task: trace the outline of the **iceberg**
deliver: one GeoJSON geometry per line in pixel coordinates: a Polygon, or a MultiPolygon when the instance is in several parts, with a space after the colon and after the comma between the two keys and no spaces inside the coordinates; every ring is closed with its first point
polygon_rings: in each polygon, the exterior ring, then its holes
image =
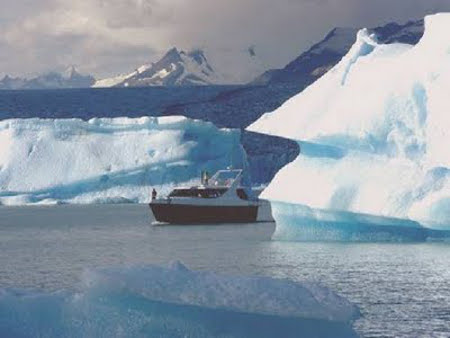
{"type": "Polygon", "coordinates": [[[423,240],[432,237],[446,237],[450,230],[450,125],[448,88],[450,88],[450,38],[442,33],[450,29],[450,12],[425,17],[425,33],[417,45],[378,43],[375,35],[364,29],[358,32],[356,41],[346,56],[331,70],[302,92],[271,113],[267,113],[247,128],[251,131],[293,139],[299,143],[302,152],[297,159],[280,170],[262,196],[271,201],[277,228],[275,237],[280,239],[351,240],[423,240]]]}
{"type": "Polygon", "coordinates": [[[194,120],[179,116],[167,117],[115,118],[95,118],[85,121],[78,119],[12,119],[0,121],[0,204],[15,205],[38,203],[44,204],[61,203],[92,203],[133,202],[144,203],[149,201],[153,187],[163,194],[174,185],[188,183],[197,178],[202,170],[213,172],[231,165],[245,169],[247,165],[245,152],[240,143],[240,131],[232,129],[218,129],[212,123],[194,120]]]}
{"type": "Polygon", "coordinates": [[[361,316],[358,307],[325,287],[310,283],[251,276],[229,276],[207,271],[192,271],[179,262],[174,262],[167,266],[138,266],[85,271],[79,291],[38,292],[19,290],[0,290],[0,336],[34,336],[57,337],[61,336],[120,337],[267,337],[358,337],[350,325],[361,316]]]}

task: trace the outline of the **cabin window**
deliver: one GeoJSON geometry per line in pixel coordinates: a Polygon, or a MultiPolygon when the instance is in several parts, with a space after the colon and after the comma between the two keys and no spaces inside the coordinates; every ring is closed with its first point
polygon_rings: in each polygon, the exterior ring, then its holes
{"type": "Polygon", "coordinates": [[[220,188],[214,189],[197,189],[193,188],[195,189],[176,189],[172,191],[169,195],[169,197],[190,197],[211,198],[216,198],[221,196],[228,190],[226,189],[218,189],[220,188]]]}
{"type": "Polygon", "coordinates": [[[238,197],[243,200],[247,200],[249,199],[247,194],[244,189],[237,189],[236,192],[238,197]]]}

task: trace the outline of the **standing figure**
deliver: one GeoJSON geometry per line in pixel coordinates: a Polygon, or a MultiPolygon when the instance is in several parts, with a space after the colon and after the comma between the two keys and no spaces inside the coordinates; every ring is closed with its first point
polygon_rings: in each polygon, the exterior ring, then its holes
{"type": "Polygon", "coordinates": [[[209,181],[209,175],[208,171],[205,171],[204,176],[204,182],[205,186],[207,186],[209,181]]]}
{"type": "Polygon", "coordinates": [[[152,194],[152,200],[155,200],[157,196],[157,192],[153,187],[152,194]]]}

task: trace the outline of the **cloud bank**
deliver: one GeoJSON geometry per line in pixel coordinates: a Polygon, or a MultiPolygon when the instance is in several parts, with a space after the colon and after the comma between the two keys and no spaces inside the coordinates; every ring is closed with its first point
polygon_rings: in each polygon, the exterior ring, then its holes
{"type": "Polygon", "coordinates": [[[175,46],[183,49],[202,48],[207,47],[218,52],[248,51],[250,46],[268,68],[283,66],[336,26],[371,27],[393,21],[402,22],[422,17],[427,14],[442,11],[450,11],[450,0],[277,0],[229,0],[225,1],[201,0],[43,0],[36,1],[24,0],[14,1],[0,0],[0,7],[8,10],[0,11],[0,75],[8,74],[26,76],[52,70],[60,70],[70,65],[77,65],[83,71],[100,77],[131,70],[134,66],[156,60],[170,47],[175,46]]]}

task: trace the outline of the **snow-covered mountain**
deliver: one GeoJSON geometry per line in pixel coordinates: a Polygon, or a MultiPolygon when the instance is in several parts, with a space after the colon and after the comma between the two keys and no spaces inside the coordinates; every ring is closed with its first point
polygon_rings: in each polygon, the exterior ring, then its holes
{"type": "Polygon", "coordinates": [[[55,72],[51,72],[44,74],[32,79],[27,81],[23,87],[23,89],[51,89],[74,88],[84,88],[92,86],[95,82],[95,80],[92,76],[88,75],[82,75],[72,66],[62,73],[55,72]]]}
{"type": "Polygon", "coordinates": [[[127,79],[137,74],[137,70],[133,72],[128,74],[122,74],[108,78],[105,78],[100,80],[96,80],[94,84],[91,86],[94,88],[104,88],[113,87],[122,83],[127,79]]]}
{"type": "Polygon", "coordinates": [[[257,56],[255,51],[252,47],[242,53],[234,53],[231,55],[228,53],[208,53],[211,58],[206,56],[207,53],[199,49],[188,52],[182,51],[175,48],[170,49],[159,61],[141,66],[131,73],[98,80],[93,87],[134,87],[157,86],[187,86],[210,85],[243,84],[249,81],[254,75],[259,73],[265,69],[262,63],[257,56]]]}
{"type": "Polygon", "coordinates": [[[30,79],[17,78],[13,78],[6,75],[0,82],[0,89],[52,89],[75,88],[89,88],[94,84],[95,80],[91,75],[83,75],[77,71],[75,67],[72,66],[62,73],[54,72],[46,73],[30,79]]]}
{"type": "Polygon", "coordinates": [[[3,90],[9,90],[20,89],[26,82],[26,80],[22,78],[15,78],[8,76],[10,75],[5,75],[0,81],[0,89],[3,90]]]}
{"type": "MultiPolygon", "coordinates": [[[[265,72],[250,83],[260,85],[262,84],[292,82],[304,87],[312,83],[319,78],[338,63],[349,50],[355,41],[355,37],[358,30],[357,28],[336,28],[329,32],[323,40],[313,46],[287,65],[282,69],[273,69],[265,72]]],[[[374,28],[370,30],[375,32],[380,43],[391,43],[396,42],[412,44],[416,44],[422,36],[424,31],[424,24],[422,19],[417,21],[411,21],[403,25],[395,23],[390,23],[384,26],[374,28]]]]}
{"type": "Polygon", "coordinates": [[[127,75],[121,75],[108,79],[98,80],[93,87],[109,87],[113,86],[122,87],[165,86],[181,86],[206,85],[223,84],[224,78],[217,74],[210,65],[204,54],[201,50],[197,50],[187,53],[176,48],[172,48],[157,62],[141,66],[133,72],[127,75]]]}

